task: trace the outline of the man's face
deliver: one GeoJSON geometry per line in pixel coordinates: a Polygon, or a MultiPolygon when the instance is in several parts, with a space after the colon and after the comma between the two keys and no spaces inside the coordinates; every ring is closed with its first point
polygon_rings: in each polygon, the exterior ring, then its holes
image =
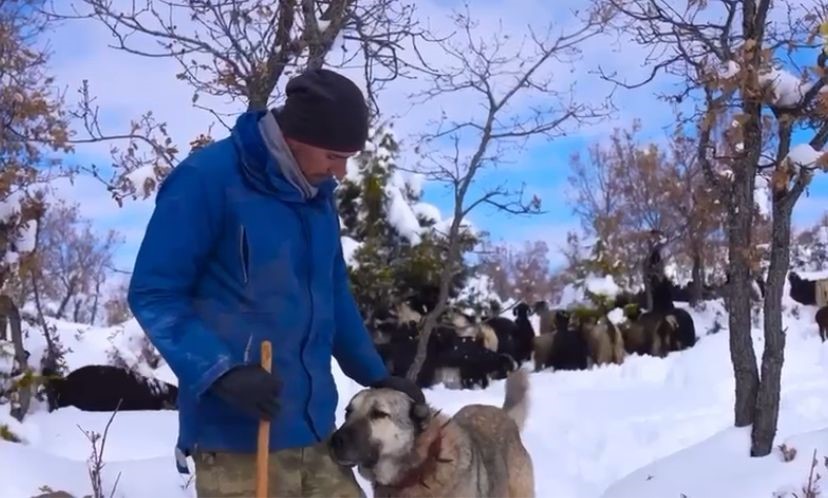
{"type": "Polygon", "coordinates": [[[288,138],[287,141],[296,160],[299,166],[309,183],[316,185],[320,184],[327,180],[332,176],[341,181],[345,176],[347,167],[347,160],[357,152],[351,152],[333,151],[306,144],[288,138]]]}

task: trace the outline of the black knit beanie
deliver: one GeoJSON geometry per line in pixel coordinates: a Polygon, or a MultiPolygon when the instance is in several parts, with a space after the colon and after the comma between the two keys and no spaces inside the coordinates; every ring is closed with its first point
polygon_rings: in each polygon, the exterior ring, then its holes
{"type": "Polygon", "coordinates": [[[273,111],[284,136],[310,145],[341,152],[355,152],[363,149],[368,136],[368,109],[361,91],[351,80],[335,72],[324,69],[306,71],[291,79],[286,85],[286,100],[283,109],[273,111]]]}

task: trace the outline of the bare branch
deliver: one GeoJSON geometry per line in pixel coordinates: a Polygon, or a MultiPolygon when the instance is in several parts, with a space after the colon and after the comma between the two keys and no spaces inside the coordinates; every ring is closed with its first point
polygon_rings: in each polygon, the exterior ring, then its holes
{"type": "Polygon", "coordinates": [[[482,193],[471,198],[470,189],[482,170],[508,161],[507,147],[511,145],[517,149],[533,138],[553,138],[566,130],[606,116],[606,106],[575,103],[571,89],[558,88],[549,73],[555,64],[567,65],[576,63],[580,44],[600,33],[606,21],[606,13],[599,9],[592,11],[571,31],[555,35],[550,25],[542,37],[530,26],[525,37],[518,41],[497,29],[482,38],[466,4],[465,10],[452,15],[457,35],[438,44],[448,60],[446,66],[431,75],[430,87],[412,96],[415,100],[433,105],[447,98],[464,99],[466,109],[476,109],[471,119],[452,119],[445,109],[431,132],[422,134],[419,147],[430,149],[422,155],[428,159],[415,170],[430,179],[447,184],[455,195],[452,221],[445,236],[447,240],[447,262],[441,274],[438,304],[426,317],[415,360],[408,373],[408,378],[415,379],[425,358],[426,346],[432,330],[447,304],[450,284],[459,270],[461,230],[466,217],[483,204],[511,214],[532,214],[540,212],[540,199],[536,196],[528,203],[523,201],[523,187],[513,192],[505,185],[482,189],[482,193]],[[545,102],[543,106],[526,102],[545,102]]]}

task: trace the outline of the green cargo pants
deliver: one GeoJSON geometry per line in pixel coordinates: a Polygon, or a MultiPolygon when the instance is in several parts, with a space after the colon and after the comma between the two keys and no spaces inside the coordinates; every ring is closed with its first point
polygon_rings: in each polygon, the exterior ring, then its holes
{"type": "MultiPolygon", "coordinates": [[[[366,498],[364,493],[357,482],[351,469],[340,466],[333,461],[327,450],[327,440],[314,446],[282,450],[271,453],[269,460],[269,498],[366,498]]],[[[198,498],[254,498],[256,482],[256,454],[198,452],[194,455],[195,467],[195,484],[198,498]]]]}

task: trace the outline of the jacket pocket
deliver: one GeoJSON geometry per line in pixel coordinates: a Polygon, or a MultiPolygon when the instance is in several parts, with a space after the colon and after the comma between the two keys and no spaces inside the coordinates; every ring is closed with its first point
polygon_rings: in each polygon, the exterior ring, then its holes
{"type": "Polygon", "coordinates": [[[240,264],[243,283],[247,284],[249,280],[249,247],[245,225],[240,225],[239,246],[240,264]]]}

